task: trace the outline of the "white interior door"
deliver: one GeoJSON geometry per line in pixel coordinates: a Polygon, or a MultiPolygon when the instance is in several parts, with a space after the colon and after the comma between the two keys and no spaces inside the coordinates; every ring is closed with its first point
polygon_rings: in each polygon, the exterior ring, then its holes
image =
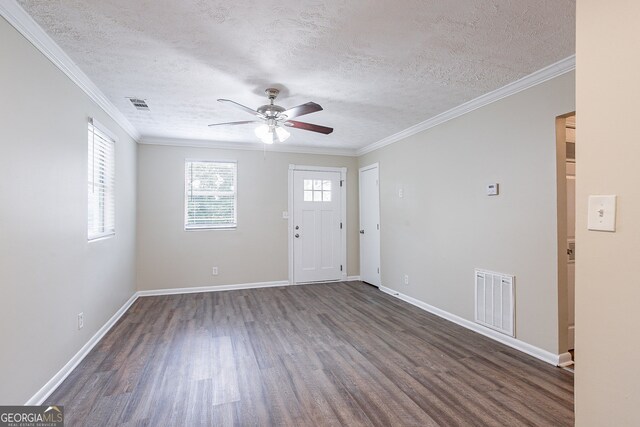
{"type": "Polygon", "coordinates": [[[296,283],[322,281],[340,280],[342,276],[341,255],[341,198],[340,172],[294,170],[293,181],[293,241],[294,279],[296,283]]]}
{"type": "Polygon", "coordinates": [[[379,187],[379,170],[377,164],[360,169],[359,173],[360,215],[360,274],[361,280],[373,285],[381,287],[380,264],[380,210],[379,187]]]}
{"type": "Polygon", "coordinates": [[[566,162],[566,182],[567,204],[567,268],[568,316],[568,349],[574,349],[575,345],[575,211],[576,207],[575,202],[575,190],[576,186],[575,163],[571,162],[566,162]]]}

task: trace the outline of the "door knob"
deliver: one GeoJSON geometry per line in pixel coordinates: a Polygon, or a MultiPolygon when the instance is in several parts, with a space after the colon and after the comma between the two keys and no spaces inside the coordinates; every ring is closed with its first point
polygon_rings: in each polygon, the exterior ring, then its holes
{"type": "Polygon", "coordinates": [[[363,229],[359,231],[361,233],[359,234],[364,234],[365,233],[364,229],[363,229]]]}
{"type": "Polygon", "coordinates": [[[299,234],[296,233],[295,236],[297,238],[299,238],[299,234]]]}
{"type": "Polygon", "coordinates": [[[299,228],[299,226],[295,226],[295,229],[298,230],[299,228]]]}

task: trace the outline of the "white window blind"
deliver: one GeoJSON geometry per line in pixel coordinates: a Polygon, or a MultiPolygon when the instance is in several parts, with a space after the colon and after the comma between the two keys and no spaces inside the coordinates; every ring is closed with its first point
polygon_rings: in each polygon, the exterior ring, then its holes
{"type": "Polygon", "coordinates": [[[233,162],[205,161],[196,161],[186,160],[185,165],[185,229],[235,228],[237,224],[237,190],[236,186],[237,178],[237,164],[233,162]]]}
{"type": "Polygon", "coordinates": [[[88,126],[88,241],[115,234],[115,196],[114,192],[115,154],[115,141],[104,128],[100,127],[95,121],[90,119],[88,126]]]}

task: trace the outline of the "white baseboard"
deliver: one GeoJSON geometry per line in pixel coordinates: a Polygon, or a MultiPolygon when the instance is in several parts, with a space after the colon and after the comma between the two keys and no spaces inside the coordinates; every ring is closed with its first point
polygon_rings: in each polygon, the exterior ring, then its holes
{"type": "MultiPolygon", "coordinates": [[[[25,405],[39,405],[55,391],[59,386],[124,314],[139,297],[195,293],[250,289],[272,287],[289,286],[289,281],[273,281],[269,282],[262,282],[215,286],[193,287],[137,291],[90,339],[64,366],[61,370],[56,373],[48,382],[25,403],[25,405]]],[[[359,280],[359,276],[348,276],[347,281],[359,280]]]]}
{"type": "Polygon", "coordinates": [[[305,282],[300,282],[292,283],[292,285],[305,285],[322,284],[337,283],[353,281],[358,281],[360,280],[360,276],[344,276],[343,278],[336,280],[317,281],[305,282]]]}
{"type": "Polygon", "coordinates": [[[518,339],[510,337],[458,316],[450,313],[419,300],[401,293],[392,289],[381,286],[379,289],[384,292],[440,317],[509,346],[555,366],[560,366],[560,364],[566,362],[566,358],[565,353],[561,355],[555,354],[543,349],[534,346],[518,339]]]}
{"type": "Polygon", "coordinates": [[[360,280],[360,276],[343,276],[343,278],[335,280],[320,281],[304,282],[291,283],[291,285],[302,285],[312,284],[333,283],[338,283],[343,282],[358,281],[360,280]]]}
{"type": "Polygon", "coordinates": [[[134,293],[129,299],[90,339],[64,366],[61,370],[57,373],[35,394],[24,404],[27,405],[41,405],[44,400],[49,397],[76,367],[116,323],[120,318],[130,307],[134,303],[138,297],[138,293],[134,293]]]}
{"type": "Polygon", "coordinates": [[[557,366],[563,367],[567,367],[573,365],[574,363],[571,354],[568,352],[559,355],[559,361],[557,366]]]}
{"type": "Polygon", "coordinates": [[[148,290],[138,291],[137,295],[141,297],[148,296],[170,295],[196,293],[211,292],[235,290],[261,288],[272,287],[289,286],[289,281],[272,281],[270,282],[261,282],[240,284],[224,285],[215,286],[193,287],[162,289],[148,290]]]}
{"type": "Polygon", "coordinates": [[[158,295],[167,295],[219,291],[243,289],[247,289],[290,285],[287,281],[278,281],[276,282],[266,282],[242,284],[200,287],[182,288],[149,290],[136,292],[91,338],[65,365],[62,369],[58,372],[36,393],[24,404],[26,405],[39,405],[52,394],[68,376],[115,324],[137,299],[139,297],[158,295]]]}

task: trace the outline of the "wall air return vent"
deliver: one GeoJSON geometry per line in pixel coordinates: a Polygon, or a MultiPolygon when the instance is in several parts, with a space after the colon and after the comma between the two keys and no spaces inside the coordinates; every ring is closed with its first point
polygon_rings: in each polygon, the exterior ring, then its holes
{"type": "Polygon", "coordinates": [[[515,291],[514,287],[515,283],[515,277],[511,275],[496,273],[484,270],[475,269],[475,321],[480,324],[510,336],[515,337],[515,291]]]}
{"type": "Polygon", "coordinates": [[[149,111],[149,107],[147,103],[146,104],[146,100],[137,98],[128,98],[133,105],[137,110],[144,111],[149,111]]]}

